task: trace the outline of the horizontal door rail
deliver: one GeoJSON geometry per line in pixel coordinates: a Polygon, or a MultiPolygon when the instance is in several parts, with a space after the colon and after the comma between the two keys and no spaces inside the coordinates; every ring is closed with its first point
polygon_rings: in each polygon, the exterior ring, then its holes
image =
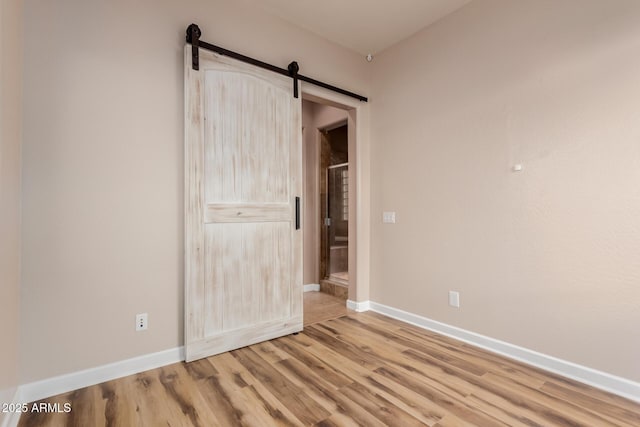
{"type": "Polygon", "coordinates": [[[298,81],[304,81],[317,86],[354,98],[364,102],[368,102],[368,98],[363,96],[337,87],[300,74],[299,73],[299,64],[295,61],[291,62],[286,69],[276,66],[206,42],[200,40],[201,34],[200,28],[195,24],[190,24],[186,31],[186,42],[192,45],[192,68],[199,71],[199,54],[198,49],[201,48],[248,63],[273,72],[293,78],[294,88],[294,97],[298,99],[298,81]]]}

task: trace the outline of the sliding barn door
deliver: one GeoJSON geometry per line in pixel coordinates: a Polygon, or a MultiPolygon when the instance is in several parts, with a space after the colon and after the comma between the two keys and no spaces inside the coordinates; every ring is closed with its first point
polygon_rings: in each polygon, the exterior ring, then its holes
{"type": "Polygon", "coordinates": [[[200,70],[192,70],[191,45],[185,50],[185,202],[186,206],[185,267],[185,345],[187,362],[302,330],[302,231],[296,229],[296,197],[301,196],[301,100],[293,97],[293,82],[289,78],[200,49],[200,70]]]}

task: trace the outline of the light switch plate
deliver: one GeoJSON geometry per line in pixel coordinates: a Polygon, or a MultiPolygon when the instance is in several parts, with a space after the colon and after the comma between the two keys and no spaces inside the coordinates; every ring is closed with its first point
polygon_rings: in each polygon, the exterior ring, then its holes
{"type": "Polygon", "coordinates": [[[396,223],[396,212],[383,212],[383,223],[396,223]]]}
{"type": "Polygon", "coordinates": [[[455,291],[449,291],[449,305],[454,307],[459,308],[460,306],[459,292],[455,291]]]}

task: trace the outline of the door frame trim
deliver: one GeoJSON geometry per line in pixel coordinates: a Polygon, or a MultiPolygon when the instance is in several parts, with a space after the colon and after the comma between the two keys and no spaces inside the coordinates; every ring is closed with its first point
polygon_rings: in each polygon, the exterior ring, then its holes
{"type": "Polygon", "coordinates": [[[350,168],[349,219],[349,236],[356,236],[349,239],[349,301],[369,301],[370,269],[370,224],[371,220],[370,191],[370,167],[371,163],[368,132],[369,126],[369,103],[365,103],[331,91],[302,82],[301,90],[303,99],[341,109],[347,111],[348,137],[348,147],[350,168]]]}

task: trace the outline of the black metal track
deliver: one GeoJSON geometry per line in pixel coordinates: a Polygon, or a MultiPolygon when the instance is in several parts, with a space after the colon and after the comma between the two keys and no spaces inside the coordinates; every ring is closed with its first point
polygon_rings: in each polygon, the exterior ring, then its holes
{"type": "Polygon", "coordinates": [[[238,53],[200,40],[201,32],[199,28],[196,24],[190,24],[186,31],[186,41],[192,45],[192,50],[193,70],[199,70],[199,60],[198,47],[250,64],[286,76],[291,77],[294,81],[294,96],[298,98],[298,88],[297,81],[301,80],[347,96],[352,97],[364,102],[368,102],[368,98],[306,76],[298,74],[299,67],[296,61],[290,63],[287,69],[275,66],[267,63],[238,53]]]}

